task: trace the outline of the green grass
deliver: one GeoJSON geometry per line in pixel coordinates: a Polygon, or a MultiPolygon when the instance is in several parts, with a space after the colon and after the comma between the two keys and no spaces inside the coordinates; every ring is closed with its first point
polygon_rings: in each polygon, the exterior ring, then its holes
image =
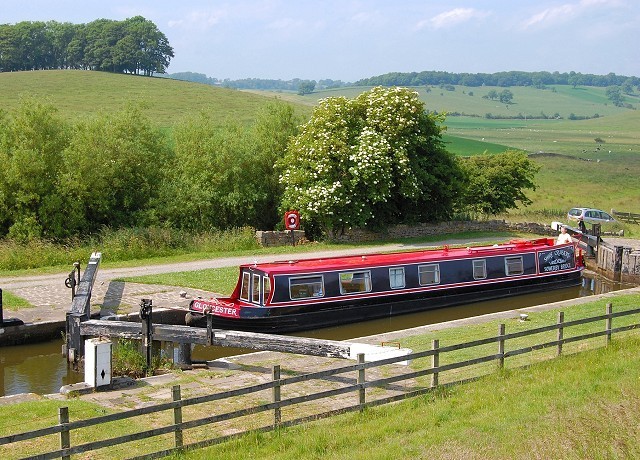
{"type": "MultiPolygon", "coordinates": [[[[256,112],[275,96],[243,93],[235,90],[163,78],[152,78],[139,76],[114,74],[103,72],[71,70],[54,70],[30,72],[8,72],[0,73],[0,98],[3,110],[12,111],[18,107],[22,97],[33,96],[49,102],[57,108],[62,116],[71,120],[94,117],[100,112],[110,113],[120,110],[129,102],[133,101],[145,104],[145,113],[161,127],[172,127],[191,114],[206,111],[221,125],[229,121],[248,123],[254,121],[256,112]]],[[[309,109],[301,106],[302,112],[309,113],[309,109]]]]}
{"type": "Polygon", "coordinates": [[[16,311],[20,309],[26,308],[30,308],[35,307],[26,300],[11,293],[3,289],[2,294],[2,302],[3,310],[8,311],[16,311]]]}
{"type": "MultiPolygon", "coordinates": [[[[637,458],[640,454],[637,428],[640,424],[640,414],[637,410],[640,399],[640,361],[636,360],[640,349],[640,338],[636,334],[614,341],[610,347],[587,351],[523,367],[494,372],[478,380],[445,388],[398,404],[369,409],[362,413],[352,413],[297,427],[260,434],[251,434],[220,445],[179,455],[173,458],[195,459],[216,458],[221,460],[240,458],[325,459],[455,459],[459,458],[508,459],[551,458],[575,459],[594,458],[637,458]]],[[[467,328],[450,332],[457,335],[455,342],[470,339],[467,328]]],[[[638,305],[639,296],[635,296],[633,302],[638,305]]],[[[472,336],[481,331],[472,328],[472,336]]]]}
{"type": "Polygon", "coordinates": [[[129,277],[116,280],[137,283],[167,285],[186,287],[229,295],[235,287],[238,279],[238,267],[225,267],[214,269],[196,270],[192,271],[143,276],[137,277],[129,277]]]}

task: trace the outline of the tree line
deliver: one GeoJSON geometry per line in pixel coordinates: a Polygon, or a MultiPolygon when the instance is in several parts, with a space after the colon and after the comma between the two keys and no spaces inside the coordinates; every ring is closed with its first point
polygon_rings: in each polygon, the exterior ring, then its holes
{"type": "Polygon", "coordinates": [[[618,86],[631,86],[636,87],[640,86],[640,78],[633,76],[621,76],[611,73],[605,75],[583,74],[572,71],[563,73],[542,71],[536,72],[510,71],[491,73],[454,73],[443,71],[406,72],[394,72],[359,80],[353,84],[359,86],[417,86],[451,84],[471,87],[490,86],[504,87],[517,86],[531,86],[541,88],[550,85],[576,85],[601,87],[618,86]]]}
{"type": "Polygon", "coordinates": [[[457,212],[495,214],[529,202],[523,190],[533,188],[537,168],[521,151],[462,159],[446,151],[441,137],[443,116],[427,112],[417,93],[404,88],[377,87],[352,100],[342,97],[324,99],[307,122],[295,116],[292,106],[277,101],[266,104],[249,126],[230,122],[219,127],[207,112],[192,114],[168,131],[159,129],[145,115],[143,106],[129,105],[118,112],[72,123],[61,118],[53,106],[27,98],[13,114],[0,111],[0,224],[0,235],[22,243],[37,238],[60,240],[99,232],[103,228],[166,227],[194,233],[248,226],[265,230],[279,228],[284,210],[299,209],[305,230],[312,236],[332,235],[348,227],[379,228],[399,223],[434,222],[450,219],[457,212]]]}
{"type": "Polygon", "coordinates": [[[143,74],[149,76],[155,73],[165,73],[174,54],[167,38],[154,23],[141,16],[136,16],[122,21],[99,19],[86,24],[61,23],[54,21],[21,22],[14,24],[0,24],[0,72],[17,71],[63,69],[76,69],[105,71],[117,73],[143,74]]]}

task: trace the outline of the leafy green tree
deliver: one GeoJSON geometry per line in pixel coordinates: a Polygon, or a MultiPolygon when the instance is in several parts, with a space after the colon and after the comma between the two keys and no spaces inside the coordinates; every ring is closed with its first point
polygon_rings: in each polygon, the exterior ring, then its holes
{"type": "Polygon", "coordinates": [[[526,206],[531,204],[531,200],[525,195],[525,189],[535,190],[534,178],[539,168],[535,163],[528,159],[525,153],[517,151],[508,151],[502,154],[482,155],[459,159],[459,163],[465,175],[465,189],[458,206],[462,210],[487,215],[494,215],[516,207],[518,202],[526,206]]]}
{"type": "Polygon", "coordinates": [[[277,158],[282,156],[290,136],[295,133],[298,122],[290,106],[280,103],[273,103],[263,108],[252,126],[245,127],[233,123],[218,127],[208,114],[202,113],[182,122],[174,131],[176,157],[171,167],[170,177],[163,191],[164,212],[168,223],[176,227],[198,231],[214,228],[222,229],[249,225],[262,229],[272,229],[280,219],[278,211],[281,193],[277,170],[273,167],[277,158]]]}
{"type": "Polygon", "coordinates": [[[606,90],[606,96],[614,105],[619,107],[623,106],[624,100],[624,96],[622,90],[620,86],[609,86],[606,90]]]}
{"type": "Polygon", "coordinates": [[[298,94],[300,95],[304,95],[313,93],[314,89],[315,89],[316,83],[315,81],[304,81],[299,84],[298,89],[298,94]]]}
{"type": "Polygon", "coordinates": [[[283,170],[280,180],[285,188],[282,209],[298,209],[307,225],[331,232],[348,227],[382,227],[394,223],[414,221],[437,221],[450,215],[454,198],[458,192],[460,174],[453,156],[444,149],[441,138],[440,116],[426,113],[424,105],[417,93],[405,88],[388,88],[376,87],[351,100],[341,97],[324,99],[315,109],[311,118],[289,145],[286,154],[279,162],[283,170]]]}
{"type": "Polygon", "coordinates": [[[60,208],[60,201],[58,191],[58,180],[62,163],[62,153],[69,142],[69,127],[57,114],[54,106],[31,99],[24,99],[13,118],[5,114],[0,131],[0,194],[2,200],[0,207],[0,235],[8,235],[16,240],[23,241],[42,236],[49,237],[57,236],[55,230],[60,208]]]}
{"type": "Polygon", "coordinates": [[[506,104],[510,104],[513,98],[513,93],[508,89],[504,89],[506,90],[502,90],[499,94],[499,98],[500,102],[506,104]]]}
{"type": "Polygon", "coordinates": [[[94,231],[103,226],[116,228],[143,226],[155,223],[152,207],[164,178],[165,169],[170,157],[170,152],[163,134],[153,126],[140,107],[131,105],[116,113],[102,116],[79,124],[65,153],[64,173],[61,178],[61,194],[66,205],[66,231],[94,231]]]}

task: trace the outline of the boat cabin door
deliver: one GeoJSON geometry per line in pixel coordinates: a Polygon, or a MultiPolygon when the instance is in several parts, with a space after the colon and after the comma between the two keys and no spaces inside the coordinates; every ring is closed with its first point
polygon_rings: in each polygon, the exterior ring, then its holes
{"type": "Polygon", "coordinates": [[[251,294],[243,299],[260,306],[264,306],[269,297],[271,289],[271,285],[269,277],[260,273],[252,272],[244,272],[242,282],[243,285],[241,291],[242,293],[251,294]]]}

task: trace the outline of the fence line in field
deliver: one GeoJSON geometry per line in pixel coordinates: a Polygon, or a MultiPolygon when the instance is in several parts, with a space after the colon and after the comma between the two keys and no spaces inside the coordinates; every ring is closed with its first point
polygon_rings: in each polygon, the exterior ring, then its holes
{"type": "MultiPolygon", "coordinates": [[[[613,319],[639,314],[640,308],[613,313],[612,303],[608,303],[605,314],[571,321],[565,321],[563,312],[559,312],[556,323],[531,329],[506,334],[505,324],[499,324],[498,335],[453,345],[440,346],[439,340],[433,340],[431,349],[404,356],[369,362],[365,362],[364,355],[359,353],[357,363],[332,369],[282,378],[280,365],[273,366],[271,381],[246,387],[203,396],[182,399],[180,385],[172,387],[172,401],[147,407],[81,420],[70,422],[68,407],[59,408],[59,423],[51,427],[0,437],[0,446],[40,438],[44,436],[59,435],[59,449],[25,458],[41,459],[68,458],[72,455],[173,433],[173,447],[131,458],[158,458],[186,448],[197,448],[222,442],[239,435],[254,431],[268,431],[278,427],[287,427],[349,411],[361,410],[423,394],[441,386],[440,375],[444,372],[495,361],[498,369],[504,367],[505,359],[556,346],[555,356],[563,354],[563,345],[605,336],[605,345],[609,345],[614,333],[640,328],[638,321],[616,328],[612,327],[613,319]],[[71,431],[171,410],[174,422],[168,425],[102,440],[88,442],[71,446],[71,431]],[[265,426],[185,444],[183,431],[273,410],[273,420],[265,426]],[[214,402],[219,402],[271,390],[270,402],[185,421],[183,417],[183,408],[214,402]],[[357,403],[331,410],[283,421],[281,409],[356,392],[357,403]],[[325,381],[340,375],[354,373],[356,377],[348,380],[345,386],[282,399],[283,389],[297,383],[325,381]],[[366,381],[366,371],[407,360],[413,361],[431,357],[431,366],[374,380],[366,381]],[[367,389],[388,387],[394,383],[431,376],[429,384],[402,393],[367,401],[367,389]],[[497,352],[465,360],[441,364],[444,354],[493,344],[497,344],[497,352]],[[556,339],[506,351],[507,342],[537,334],[556,331],[556,339]],[[566,330],[573,327],[604,320],[604,329],[565,338],[566,330]]],[[[459,383],[465,379],[445,384],[459,383]]]]}

